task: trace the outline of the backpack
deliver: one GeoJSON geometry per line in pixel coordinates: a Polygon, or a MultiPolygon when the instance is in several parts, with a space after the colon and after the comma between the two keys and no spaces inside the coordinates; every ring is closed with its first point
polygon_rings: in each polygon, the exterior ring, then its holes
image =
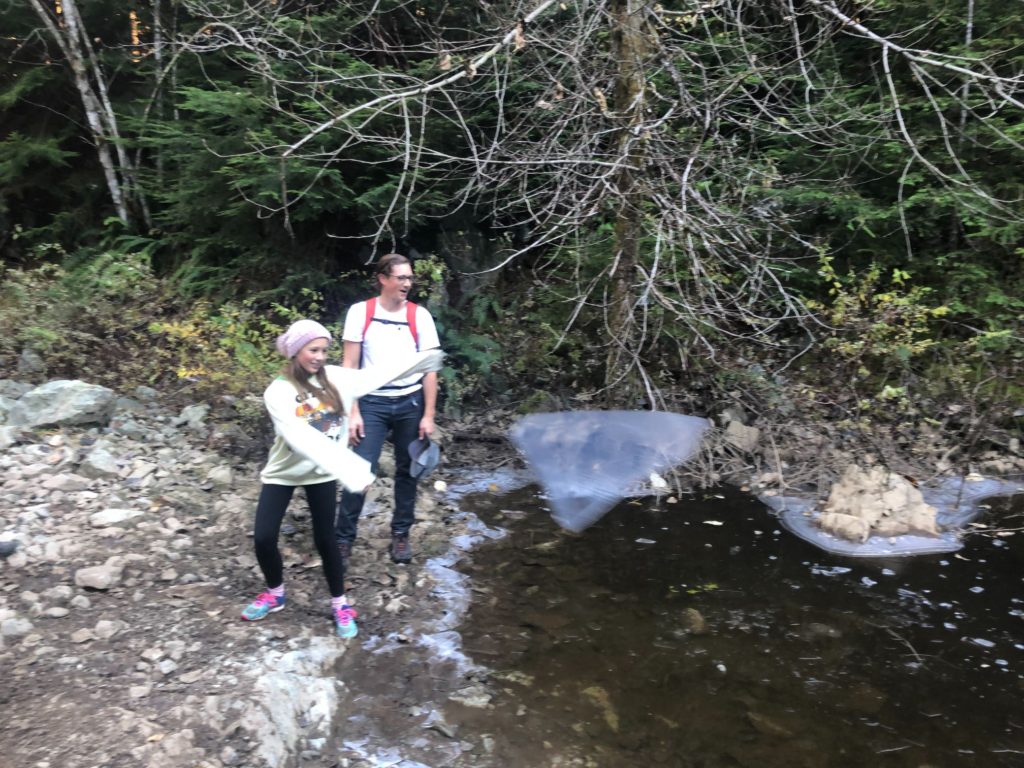
{"type": "MultiPolygon", "coordinates": [[[[419,340],[416,322],[416,317],[417,305],[410,301],[406,301],[406,320],[410,331],[414,340],[417,352],[419,351],[419,340]]],[[[365,322],[363,330],[363,337],[365,342],[365,335],[373,320],[377,302],[377,297],[373,297],[366,301],[366,311],[365,322]]]]}

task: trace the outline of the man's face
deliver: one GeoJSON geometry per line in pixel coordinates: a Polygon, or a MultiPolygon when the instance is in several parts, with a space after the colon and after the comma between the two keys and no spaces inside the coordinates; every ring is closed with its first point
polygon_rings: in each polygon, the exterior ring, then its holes
{"type": "Polygon", "coordinates": [[[382,297],[394,301],[404,301],[408,296],[413,284],[413,274],[411,266],[407,264],[393,265],[389,275],[379,275],[382,297]]]}

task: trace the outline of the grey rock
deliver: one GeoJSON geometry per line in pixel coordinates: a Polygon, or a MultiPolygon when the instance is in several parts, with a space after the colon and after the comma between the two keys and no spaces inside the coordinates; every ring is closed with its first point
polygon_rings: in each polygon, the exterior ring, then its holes
{"type": "Polygon", "coordinates": [[[91,478],[106,478],[119,476],[121,469],[121,465],[114,456],[104,446],[96,446],[86,455],[78,469],[83,476],[91,478]]]}
{"type": "Polygon", "coordinates": [[[19,551],[7,557],[6,562],[7,566],[13,569],[20,569],[25,567],[28,563],[28,558],[24,552],[19,551]]]}
{"type": "Polygon", "coordinates": [[[137,458],[132,465],[132,470],[128,480],[143,480],[157,470],[157,465],[137,458]]]}
{"type": "Polygon", "coordinates": [[[70,586],[63,584],[52,586],[43,592],[43,597],[53,602],[62,603],[69,601],[74,595],[73,589],[70,586]]]}
{"type": "Polygon", "coordinates": [[[16,402],[14,399],[0,395],[0,424],[6,423],[8,413],[14,406],[16,402]]]}
{"type": "Polygon", "coordinates": [[[753,427],[749,427],[744,425],[738,421],[730,421],[725,431],[725,441],[745,453],[753,453],[759,444],[760,436],[760,429],[753,427]]]}
{"type": "Polygon", "coordinates": [[[29,620],[19,617],[11,617],[3,620],[0,624],[0,637],[12,639],[28,635],[34,627],[29,620]]]}
{"type": "Polygon", "coordinates": [[[118,620],[114,621],[110,620],[99,620],[93,629],[95,636],[100,639],[110,639],[127,626],[125,622],[118,620]]]}
{"type": "Polygon", "coordinates": [[[114,432],[121,435],[135,439],[145,439],[150,435],[151,431],[148,427],[130,418],[121,419],[116,417],[111,423],[111,427],[114,432]]]}
{"type": "Polygon", "coordinates": [[[119,508],[106,508],[89,516],[89,524],[94,527],[104,527],[116,525],[141,517],[144,513],[138,510],[119,508]]]}
{"type": "Polygon", "coordinates": [[[0,396],[16,400],[34,387],[30,384],[9,379],[0,379],[0,396]]]}
{"type": "Polygon", "coordinates": [[[207,472],[206,479],[210,482],[218,486],[229,487],[234,483],[234,472],[232,468],[228,466],[218,466],[212,468],[207,472]]]}
{"type": "Polygon", "coordinates": [[[159,392],[153,388],[145,386],[138,386],[133,392],[133,396],[139,400],[144,401],[153,401],[159,396],[159,392]]]}
{"type": "Polygon", "coordinates": [[[15,426],[46,427],[66,425],[97,424],[106,425],[110,420],[116,396],[113,391],[104,387],[75,380],[55,380],[37,387],[24,394],[17,402],[8,415],[9,424],[15,426]]]}
{"type": "Polygon", "coordinates": [[[205,428],[205,420],[210,410],[209,406],[205,404],[195,404],[186,407],[180,412],[179,416],[172,420],[172,426],[185,426],[189,429],[198,430],[205,428]]]}
{"type": "Polygon", "coordinates": [[[122,396],[117,398],[114,407],[114,414],[145,413],[148,407],[134,398],[127,397],[122,396]]]}
{"type": "Polygon", "coordinates": [[[14,445],[21,436],[23,431],[20,427],[14,426],[2,426],[0,429],[0,451],[6,450],[14,445]]]}
{"type": "Polygon", "coordinates": [[[18,548],[19,542],[16,540],[9,540],[0,540],[0,558],[6,558],[15,553],[18,548]]]}
{"type": "Polygon", "coordinates": [[[123,572],[123,568],[107,564],[78,569],[75,574],[74,578],[76,586],[104,591],[120,583],[123,572]]]}
{"type": "Polygon", "coordinates": [[[25,347],[19,357],[17,368],[19,375],[26,378],[36,378],[45,374],[46,368],[45,362],[42,356],[33,350],[25,347]]]}
{"type": "Polygon", "coordinates": [[[57,490],[65,492],[75,492],[87,489],[91,483],[90,479],[76,474],[66,473],[61,473],[48,478],[42,484],[43,488],[50,490],[57,490]]]}

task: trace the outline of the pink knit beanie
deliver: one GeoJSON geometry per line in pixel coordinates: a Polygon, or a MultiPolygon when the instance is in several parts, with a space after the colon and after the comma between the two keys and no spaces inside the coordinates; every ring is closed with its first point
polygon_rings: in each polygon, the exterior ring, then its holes
{"type": "Polygon", "coordinates": [[[332,337],[330,332],[322,325],[314,320],[302,319],[294,323],[282,334],[276,339],[276,347],[279,353],[290,359],[296,355],[306,345],[312,340],[320,338],[326,338],[330,344],[332,337]]]}

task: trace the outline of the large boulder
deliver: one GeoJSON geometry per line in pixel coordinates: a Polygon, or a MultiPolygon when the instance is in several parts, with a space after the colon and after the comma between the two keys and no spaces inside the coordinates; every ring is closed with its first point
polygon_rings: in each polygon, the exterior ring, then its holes
{"type": "Polygon", "coordinates": [[[834,485],[825,507],[816,522],[825,531],[839,537],[863,543],[871,536],[893,536],[911,533],[937,536],[940,532],[936,520],[936,509],[925,502],[920,491],[902,476],[881,467],[861,468],[853,464],[845,470],[839,482],[834,485]]]}
{"type": "Polygon", "coordinates": [[[25,393],[8,412],[8,424],[14,426],[39,427],[55,427],[65,425],[98,424],[105,425],[110,421],[117,395],[110,389],[76,380],[55,380],[39,386],[25,393]]]}

